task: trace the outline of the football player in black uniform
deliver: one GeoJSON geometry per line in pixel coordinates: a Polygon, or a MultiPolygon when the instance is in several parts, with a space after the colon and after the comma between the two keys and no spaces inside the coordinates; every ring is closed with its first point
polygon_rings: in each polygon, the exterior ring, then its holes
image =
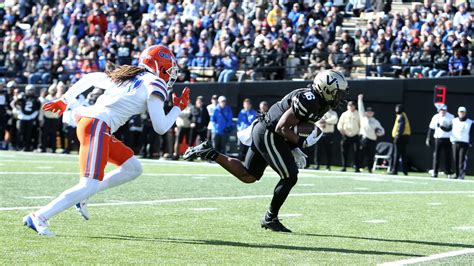
{"type": "Polygon", "coordinates": [[[21,143],[23,150],[27,151],[31,151],[35,148],[32,142],[32,138],[35,136],[34,130],[38,130],[35,126],[36,121],[38,117],[41,106],[41,104],[38,98],[35,93],[35,86],[30,84],[25,87],[25,94],[20,95],[18,98],[11,103],[12,107],[18,108],[18,120],[20,120],[19,128],[20,138],[21,143]]]}
{"type": "Polygon", "coordinates": [[[297,89],[286,95],[283,99],[271,106],[268,112],[260,115],[258,121],[251,129],[251,147],[247,152],[244,165],[238,160],[224,155],[213,149],[211,144],[207,141],[197,146],[189,148],[182,157],[187,160],[198,157],[216,162],[244,183],[253,183],[261,178],[265,169],[269,164],[281,177],[275,188],[273,197],[268,210],[261,222],[262,227],[273,231],[290,232],[278,219],[278,214],[290,191],[297,181],[298,169],[305,166],[305,156],[299,148],[305,148],[314,145],[319,138],[316,128],[308,137],[299,137],[292,128],[301,122],[325,123],[319,119],[328,111],[330,107],[335,108],[341,103],[348,89],[346,80],[340,72],[333,70],[326,70],[321,72],[316,76],[312,85],[307,88],[297,89]]]}

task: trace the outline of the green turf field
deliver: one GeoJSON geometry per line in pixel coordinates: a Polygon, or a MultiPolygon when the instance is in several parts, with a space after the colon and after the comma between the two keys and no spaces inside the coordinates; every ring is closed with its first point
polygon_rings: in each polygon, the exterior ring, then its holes
{"type": "Polygon", "coordinates": [[[270,170],[259,183],[244,185],[216,165],[204,163],[190,163],[144,160],[144,175],[132,182],[97,195],[90,200],[91,221],[85,221],[72,209],[51,219],[51,228],[58,236],[54,238],[41,238],[21,224],[22,217],[38,206],[44,205],[64,190],[77,182],[78,165],[76,156],[47,155],[30,153],[0,152],[0,265],[35,263],[69,264],[73,263],[98,264],[291,264],[369,265],[423,257],[453,251],[468,250],[465,254],[422,262],[421,265],[473,265],[474,245],[474,179],[464,181],[408,176],[391,176],[318,171],[302,171],[298,182],[281,211],[282,222],[295,233],[289,234],[275,233],[261,229],[259,221],[267,209],[274,186],[279,178],[270,170]]]}

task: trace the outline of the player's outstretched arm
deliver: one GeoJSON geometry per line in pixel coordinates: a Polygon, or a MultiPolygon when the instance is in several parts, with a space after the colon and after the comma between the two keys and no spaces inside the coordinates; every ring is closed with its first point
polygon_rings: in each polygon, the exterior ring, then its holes
{"type": "Polygon", "coordinates": [[[103,89],[107,89],[113,87],[113,83],[108,77],[105,73],[100,72],[91,73],[87,74],[70,87],[67,92],[63,95],[62,99],[64,100],[66,104],[71,102],[75,100],[77,96],[81,94],[90,88],[94,86],[103,89]]]}
{"type": "Polygon", "coordinates": [[[169,113],[165,116],[164,107],[164,103],[161,97],[154,95],[150,96],[147,102],[148,112],[149,112],[153,127],[156,132],[161,135],[165,134],[171,127],[175,122],[181,111],[185,109],[189,103],[189,88],[185,88],[180,98],[173,94],[173,104],[174,106],[169,113]]]}

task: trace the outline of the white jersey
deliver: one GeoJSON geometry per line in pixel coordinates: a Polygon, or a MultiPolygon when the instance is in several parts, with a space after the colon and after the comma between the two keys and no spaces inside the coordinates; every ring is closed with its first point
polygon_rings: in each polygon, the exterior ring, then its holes
{"type": "Polygon", "coordinates": [[[105,122],[110,128],[112,133],[127,122],[133,115],[144,113],[147,111],[147,101],[152,94],[161,97],[164,102],[168,97],[168,92],[166,84],[163,80],[148,72],[143,72],[130,80],[120,85],[115,83],[104,73],[92,73],[85,76],[71,87],[64,97],[68,103],[73,101],[77,95],[92,87],[103,89],[105,90],[104,94],[99,97],[93,106],[81,108],[78,112],[80,116],[96,118],[105,122]]]}
{"type": "Polygon", "coordinates": [[[469,119],[464,120],[466,121],[461,121],[458,117],[452,120],[453,125],[451,139],[450,137],[451,142],[459,142],[470,143],[470,133],[473,122],[473,120],[469,119]]]}
{"type": "Polygon", "coordinates": [[[429,125],[429,128],[434,130],[434,138],[450,138],[451,136],[452,131],[445,131],[440,127],[446,127],[448,128],[452,126],[452,121],[455,117],[453,115],[447,112],[446,112],[445,116],[442,116],[438,113],[433,116],[429,125]]]}

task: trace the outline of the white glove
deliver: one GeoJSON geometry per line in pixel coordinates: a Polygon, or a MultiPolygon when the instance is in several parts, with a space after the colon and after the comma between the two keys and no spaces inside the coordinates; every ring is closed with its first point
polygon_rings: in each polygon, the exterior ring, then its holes
{"type": "Polygon", "coordinates": [[[322,131],[318,136],[317,130],[318,132],[317,128],[315,128],[308,137],[307,137],[303,143],[303,148],[306,148],[312,146],[317,143],[320,138],[321,138],[323,134],[322,131]]]}
{"type": "Polygon", "coordinates": [[[307,155],[300,150],[299,148],[296,148],[292,150],[292,153],[295,159],[296,164],[299,169],[304,169],[306,165],[306,161],[307,155]]]}

